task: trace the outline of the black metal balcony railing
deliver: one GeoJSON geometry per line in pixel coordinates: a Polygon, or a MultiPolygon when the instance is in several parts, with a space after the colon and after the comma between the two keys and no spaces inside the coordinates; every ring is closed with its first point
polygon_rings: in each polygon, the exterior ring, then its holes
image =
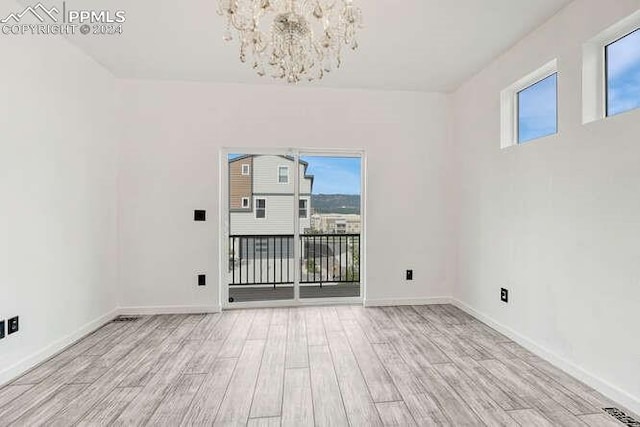
{"type": "MultiPolygon", "coordinates": [[[[231,275],[231,285],[289,285],[294,283],[294,235],[232,235],[229,244],[229,267],[231,275]]],[[[300,235],[298,251],[301,255],[300,260],[300,283],[304,284],[355,283],[360,282],[360,261],[361,239],[359,234],[325,234],[321,235],[300,235]]]]}

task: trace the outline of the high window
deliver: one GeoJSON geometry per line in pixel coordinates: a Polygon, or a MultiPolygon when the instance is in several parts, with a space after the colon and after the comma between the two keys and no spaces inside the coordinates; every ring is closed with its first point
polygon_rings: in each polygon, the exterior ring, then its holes
{"type": "Polygon", "coordinates": [[[558,125],[557,112],[558,114],[557,93],[557,72],[547,77],[518,92],[517,96],[518,114],[518,143],[520,144],[557,133],[558,125]]]}
{"type": "Polygon", "coordinates": [[[607,116],[612,116],[638,108],[640,108],[640,28],[633,32],[609,44],[605,48],[606,78],[606,112],[607,116]]]}
{"type": "Polygon", "coordinates": [[[583,124],[592,122],[640,108],[640,10],[639,10],[599,33],[583,45],[582,84],[582,119],[583,124]]]}
{"type": "Polygon", "coordinates": [[[242,164],[242,175],[250,175],[250,165],[248,164],[242,164]]]}
{"type": "Polygon", "coordinates": [[[250,206],[249,198],[243,197],[242,200],[242,208],[249,208],[250,206]]]}
{"type": "Polygon", "coordinates": [[[541,67],[515,82],[501,92],[501,147],[506,148],[556,134],[558,130],[558,61],[554,59],[541,67]]]}

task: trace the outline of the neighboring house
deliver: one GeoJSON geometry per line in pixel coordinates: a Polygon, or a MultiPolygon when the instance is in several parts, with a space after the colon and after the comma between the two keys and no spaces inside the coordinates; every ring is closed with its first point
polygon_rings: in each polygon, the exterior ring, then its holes
{"type": "MultiPolygon", "coordinates": [[[[294,189],[294,176],[295,162],[293,158],[285,156],[263,155],[248,155],[229,160],[230,235],[293,235],[294,189]]],[[[311,196],[314,177],[306,174],[308,163],[300,160],[299,165],[300,197],[298,211],[300,222],[300,233],[304,234],[311,226],[311,196]]]]}
{"type": "Polygon", "coordinates": [[[312,230],[325,234],[361,234],[361,217],[357,214],[314,214],[312,217],[312,230]]]}

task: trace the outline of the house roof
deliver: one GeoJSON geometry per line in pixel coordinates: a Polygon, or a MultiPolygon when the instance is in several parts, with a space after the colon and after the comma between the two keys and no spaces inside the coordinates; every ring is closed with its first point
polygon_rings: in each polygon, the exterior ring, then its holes
{"type": "MultiPolygon", "coordinates": [[[[240,160],[251,158],[263,156],[270,156],[268,155],[246,154],[229,160],[229,164],[240,160]]],[[[280,157],[286,159],[290,161],[294,161],[295,160],[293,156],[281,155],[277,155],[275,156],[280,157]]],[[[299,159],[299,163],[308,166],[308,162],[299,159]]]]}

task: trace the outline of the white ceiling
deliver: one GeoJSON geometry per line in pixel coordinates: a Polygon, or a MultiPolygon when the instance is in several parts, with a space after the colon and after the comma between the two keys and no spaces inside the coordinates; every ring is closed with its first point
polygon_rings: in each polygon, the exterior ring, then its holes
{"type": "MultiPolygon", "coordinates": [[[[346,51],[343,67],[321,81],[312,84],[326,87],[437,91],[452,91],[528,33],[542,24],[572,0],[355,0],[363,10],[365,28],[361,31],[359,52],[346,51]]],[[[106,9],[122,8],[128,14],[123,36],[73,36],[72,41],[119,77],[126,78],[272,84],[285,84],[267,77],[258,77],[248,64],[239,63],[237,42],[225,43],[222,39],[225,23],[216,13],[217,0],[67,0],[67,7],[106,9]]]]}

